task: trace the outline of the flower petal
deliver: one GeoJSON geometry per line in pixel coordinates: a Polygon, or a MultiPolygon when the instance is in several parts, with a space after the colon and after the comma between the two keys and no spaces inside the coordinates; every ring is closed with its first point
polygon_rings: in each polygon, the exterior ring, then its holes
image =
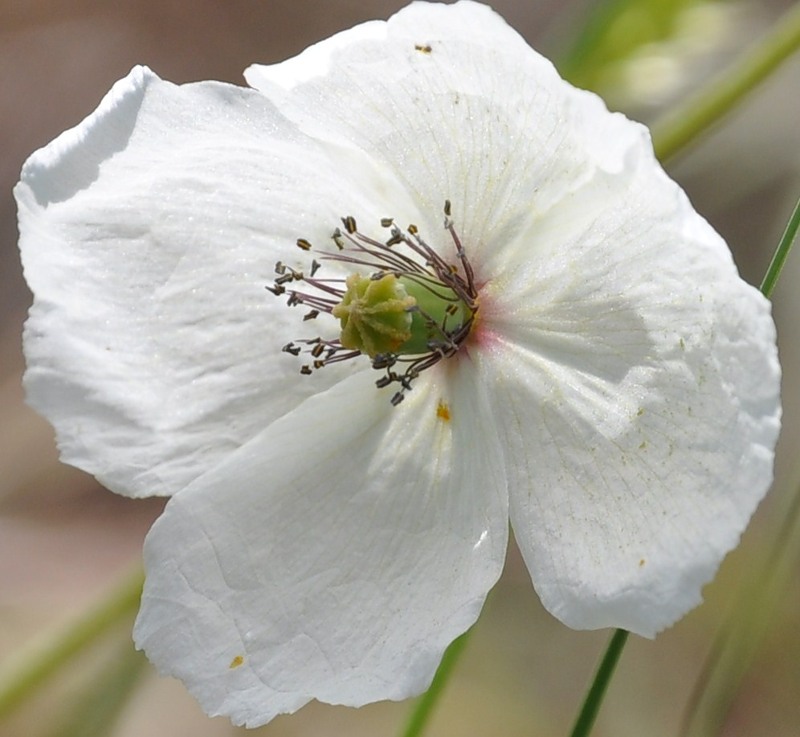
{"type": "Polygon", "coordinates": [[[484,5],[464,0],[453,5],[415,2],[384,23],[369,22],[314,45],[294,59],[272,66],[251,66],[245,73],[248,83],[262,91],[305,130],[322,139],[356,142],[373,158],[397,172],[428,222],[418,222],[427,238],[444,253],[453,246],[440,226],[443,202],[451,199],[453,216],[478,275],[490,273],[483,263],[530,219],[547,210],[592,177],[596,170],[619,167],[625,150],[641,135],[641,128],[619,115],[609,114],[601,100],[562,81],[550,62],[535,52],[502,18],[484,5]]]}
{"type": "Polygon", "coordinates": [[[420,692],[428,686],[445,646],[475,621],[487,592],[501,572],[507,539],[507,503],[500,448],[475,420],[487,414],[483,393],[475,387],[472,366],[466,361],[444,379],[437,366],[420,378],[399,408],[390,406],[391,392],[376,390],[371,376],[357,375],[314,397],[273,424],[219,466],[173,497],[149,534],[145,547],[147,581],[134,635],[137,643],[163,672],[180,677],[209,713],[229,715],[236,723],[256,726],[283,712],[292,712],[312,699],[355,706],[379,699],[401,699],[420,692]]]}
{"type": "Polygon", "coordinates": [[[91,472],[113,490],[132,495],[173,494],[311,393],[322,390],[353,370],[348,364],[328,367],[311,381],[299,375],[300,361],[279,351],[288,341],[339,328],[331,317],[325,326],[302,322],[303,310],[291,310],[264,289],[273,282],[277,259],[302,270],[312,261],[294,245],[299,237],[326,243],[341,217],[354,209],[379,219],[384,195],[397,202],[391,179],[352,152],[312,142],[257,92],[217,83],[176,86],[162,81],[147,69],[138,68],[114,87],[91,117],[28,159],[18,189],[21,247],[26,276],[36,298],[26,330],[27,388],[29,401],[55,424],[64,460],[91,472]]]}
{"type": "Polygon", "coordinates": [[[701,602],[700,588],[711,579],[724,555],[733,548],[772,479],[773,450],[780,426],[779,369],[769,302],[739,278],[724,242],[691,207],[677,185],[668,180],[643,142],[636,154],[629,152],[626,175],[599,179],[557,207],[520,238],[516,267],[486,286],[478,353],[485,382],[494,380],[496,419],[504,444],[509,481],[512,526],[543,604],[558,618],[575,628],[619,627],[650,637],[701,602]]]}

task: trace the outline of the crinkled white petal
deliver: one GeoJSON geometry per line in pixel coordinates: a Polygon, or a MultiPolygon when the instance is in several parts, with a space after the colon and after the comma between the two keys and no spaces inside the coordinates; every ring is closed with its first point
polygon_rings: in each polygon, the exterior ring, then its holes
{"type": "Polygon", "coordinates": [[[484,287],[477,355],[484,381],[494,389],[495,424],[502,436],[509,482],[512,526],[543,604],[558,618],[575,628],[619,627],[650,637],[701,602],[701,587],[710,580],[725,554],[732,549],[772,479],[773,450],[780,426],[779,377],[774,328],[767,300],[739,278],[725,243],[692,208],[677,186],[667,179],[644,144],[628,156],[624,175],[596,179],[522,233],[509,252],[518,254],[516,264],[484,287]]]}
{"type": "Polygon", "coordinates": [[[341,165],[344,149],[311,141],[257,92],[213,82],[177,87],[162,81],[147,69],[138,68],[115,86],[92,116],[28,159],[17,189],[23,263],[35,300],[26,329],[28,400],[55,425],[63,459],[90,472],[114,490],[131,495],[172,494],[312,393],[322,390],[353,370],[351,365],[332,366],[312,379],[298,375],[301,360],[279,351],[290,340],[338,331],[338,322],[326,315],[315,322],[303,323],[304,308],[291,309],[268,292],[277,259],[304,271],[312,260],[294,245],[301,236],[324,248],[341,217],[354,211],[377,220],[386,211],[382,203],[403,201],[388,173],[379,172],[355,152],[346,153],[347,169],[341,165]]]}
{"type": "Polygon", "coordinates": [[[272,66],[251,66],[246,73],[247,82],[263,92],[304,130],[321,139],[352,142],[399,175],[424,217],[423,236],[443,253],[450,253],[453,246],[441,229],[442,206],[449,198],[455,223],[479,275],[492,273],[491,258],[527,223],[601,171],[618,171],[626,151],[641,135],[641,128],[619,115],[609,114],[601,100],[562,81],[549,61],[538,54],[499,16],[484,5],[464,0],[453,5],[415,2],[384,23],[371,22],[322,41],[290,61],[272,66]]]}
{"type": "Polygon", "coordinates": [[[397,409],[390,405],[391,390],[377,390],[370,375],[359,374],[312,398],[276,422],[209,473],[173,497],[147,537],[145,548],[147,580],[134,637],[162,672],[180,677],[209,714],[226,714],[239,724],[260,725],[280,713],[292,712],[312,699],[356,706],[379,699],[403,699],[427,688],[445,647],[476,620],[486,594],[501,572],[507,540],[507,497],[498,440],[474,421],[489,412],[469,361],[458,365],[427,373],[397,409]]]}

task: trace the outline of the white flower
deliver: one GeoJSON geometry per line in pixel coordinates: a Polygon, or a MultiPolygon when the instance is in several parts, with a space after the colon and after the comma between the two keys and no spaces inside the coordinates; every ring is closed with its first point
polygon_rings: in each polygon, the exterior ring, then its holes
{"type": "MultiPolygon", "coordinates": [[[[147,582],[134,638],[163,672],[181,677],[208,712],[254,726],[315,699],[351,705],[406,697],[426,689],[446,645],[473,623],[504,562],[509,518],[543,605],[571,628],[621,627],[651,637],[701,601],[700,592],[743,529],[769,484],[779,420],[779,370],[768,302],[739,278],[725,244],[656,164],[646,130],[569,85],[489,8],[465,1],[452,5],[414,3],[387,22],[369,22],[326,40],[283,64],[248,69],[249,90],[211,82],[175,87],[141,67],[115,85],[94,114],[29,158],[17,189],[24,268],[35,297],[25,336],[29,401],[55,424],[63,459],[87,470],[118,493],[174,495],[146,542],[147,582]],[[383,347],[302,375],[299,367],[349,352],[338,344],[340,321],[323,312],[341,298],[345,285],[325,280],[392,270],[395,251],[410,270],[427,260],[414,232],[458,278],[458,318],[436,318],[437,339],[425,360],[383,347]],[[298,292],[306,305],[291,307],[265,290],[298,292]],[[324,313],[304,322],[310,303],[324,313]]],[[[433,280],[448,280],[435,265],[422,266],[433,280]]]]}

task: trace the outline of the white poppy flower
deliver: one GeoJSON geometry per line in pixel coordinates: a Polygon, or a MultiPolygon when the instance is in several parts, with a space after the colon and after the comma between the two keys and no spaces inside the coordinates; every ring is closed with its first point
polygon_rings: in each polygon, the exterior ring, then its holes
{"type": "Polygon", "coordinates": [[[774,327],[767,300],[740,279],[725,244],[656,163],[645,128],[607,110],[596,96],[572,88],[489,8],[465,0],[454,5],[415,3],[385,22],[366,23],[313,46],[287,63],[247,70],[248,89],[210,82],[175,87],[141,67],[116,84],[92,116],[29,158],[17,189],[24,270],[35,297],[25,335],[28,399],[54,423],[64,461],[85,469],[118,493],[174,495],[145,542],[147,582],[134,638],[161,670],[182,679],[207,711],[253,726],[313,700],[351,705],[410,696],[427,688],[445,646],[473,623],[504,562],[509,518],[538,594],[552,614],[574,628],[620,627],[651,637],[700,602],[702,588],[734,545],[770,482],[780,412],[774,327]]]}

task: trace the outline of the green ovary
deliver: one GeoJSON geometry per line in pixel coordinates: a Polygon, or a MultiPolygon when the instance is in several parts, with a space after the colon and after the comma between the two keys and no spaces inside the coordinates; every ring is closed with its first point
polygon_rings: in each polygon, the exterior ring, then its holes
{"type": "Polygon", "coordinates": [[[372,357],[378,354],[396,352],[411,336],[412,315],[410,310],[416,303],[393,274],[388,274],[376,280],[357,274],[351,274],[346,281],[347,290],[340,303],[332,309],[332,314],[340,320],[342,330],[340,340],[343,347],[363,352],[372,357]]]}
{"type": "Polygon", "coordinates": [[[466,323],[472,316],[471,310],[452,290],[437,282],[422,284],[408,277],[388,274],[376,279],[352,273],[346,280],[347,290],[340,303],[332,309],[332,315],[340,320],[341,328],[340,342],[345,349],[358,350],[372,358],[380,354],[424,354],[430,352],[430,343],[443,340],[445,329],[449,334],[466,323]]]}

